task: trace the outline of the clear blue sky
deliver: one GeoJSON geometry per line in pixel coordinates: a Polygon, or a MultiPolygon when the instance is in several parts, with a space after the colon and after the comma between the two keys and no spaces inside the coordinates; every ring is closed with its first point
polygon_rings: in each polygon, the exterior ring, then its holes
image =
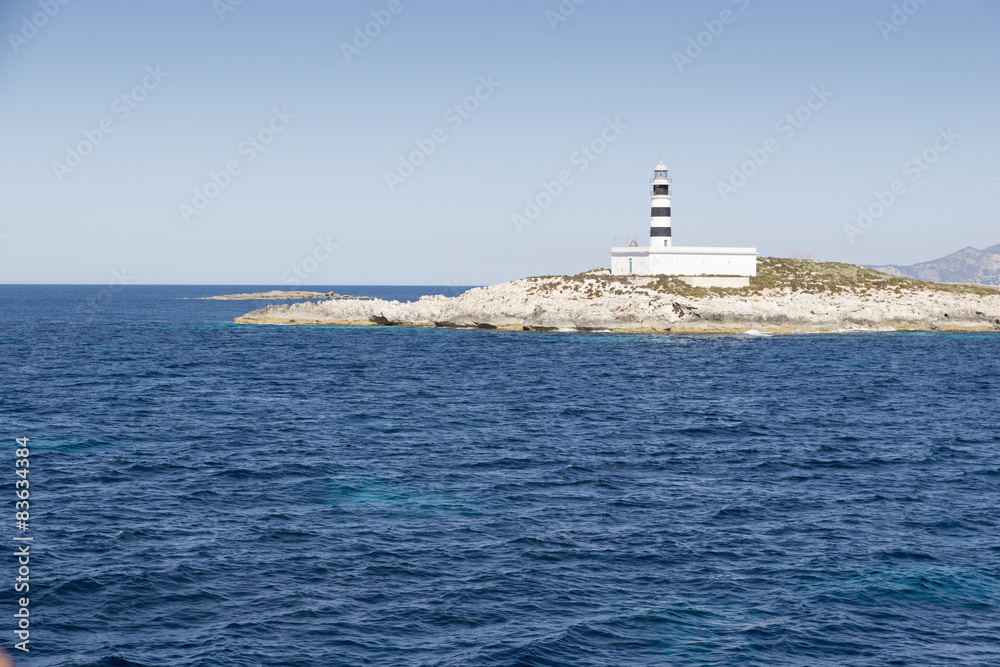
{"type": "Polygon", "coordinates": [[[817,259],[866,263],[913,263],[969,246],[999,244],[1000,150],[1000,2],[957,0],[732,1],[689,2],[585,0],[564,18],[558,0],[346,2],[246,0],[222,12],[233,0],[68,0],[9,0],[0,5],[4,42],[0,47],[0,184],[0,282],[106,283],[121,269],[136,283],[286,284],[296,265],[308,284],[475,284],[608,266],[611,241],[648,234],[649,177],[661,153],[674,178],[674,242],[684,245],[754,245],[767,256],[807,250],[817,259]],[[765,144],[778,149],[740,186],[723,198],[718,184],[765,144]],[[898,179],[901,193],[859,236],[844,231],[898,179]],[[403,182],[386,183],[420,141],[435,148],[403,182]],[[238,170],[196,216],[196,196],[229,162],[238,170]],[[608,118],[619,122],[602,154],[584,158],[578,148],[600,140],[608,118]],[[514,226],[512,214],[526,215],[527,197],[548,205],[529,225],[514,226]],[[541,182],[554,182],[564,169],[572,179],[550,203],[541,182]],[[367,26],[377,36],[344,53],[375,14],[388,24],[367,26]],[[100,141],[74,168],[66,148],[100,141]],[[805,111],[813,86],[832,94],[805,111]],[[927,151],[935,161],[921,169],[906,161],[927,151]],[[448,110],[476,93],[480,95],[461,116],[448,110]],[[799,110],[799,127],[775,123],[799,110]]]}

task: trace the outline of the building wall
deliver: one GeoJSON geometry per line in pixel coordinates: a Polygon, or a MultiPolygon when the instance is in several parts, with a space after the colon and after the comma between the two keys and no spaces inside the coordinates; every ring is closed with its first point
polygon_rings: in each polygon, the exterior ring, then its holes
{"type": "Polygon", "coordinates": [[[756,276],[756,254],[746,254],[734,252],[728,253],[706,248],[702,253],[699,248],[673,248],[687,252],[651,252],[649,258],[649,269],[651,274],[681,275],[690,276],[706,275],[723,276],[756,276]]]}
{"type": "Polygon", "coordinates": [[[647,248],[643,247],[641,248],[615,248],[612,257],[612,275],[650,275],[649,254],[647,248]]]}
{"type": "Polygon", "coordinates": [[[717,276],[756,276],[756,248],[714,248],[680,247],[661,248],[655,246],[636,248],[612,248],[612,275],[667,275],[690,276],[708,275],[717,276]]]}

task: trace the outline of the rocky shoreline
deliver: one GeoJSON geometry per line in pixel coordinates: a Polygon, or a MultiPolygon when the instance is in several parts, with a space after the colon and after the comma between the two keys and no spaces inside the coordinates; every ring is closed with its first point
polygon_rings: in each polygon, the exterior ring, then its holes
{"type": "Polygon", "coordinates": [[[607,270],[596,270],[572,276],[549,276],[529,278],[468,291],[458,297],[426,296],[415,302],[337,300],[268,306],[235,319],[238,324],[302,324],[392,326],[428,326],[529,331],[587,331],[713,333],[773,332],[779,333],[851,330],[907,330],[1000,331],[1000,293],[988,288],[930,283],[890,276],[860,266],[761,257],[758,275],[747,288],[694,288],[677,279],[664,276],[611,276],[607,270]]]}

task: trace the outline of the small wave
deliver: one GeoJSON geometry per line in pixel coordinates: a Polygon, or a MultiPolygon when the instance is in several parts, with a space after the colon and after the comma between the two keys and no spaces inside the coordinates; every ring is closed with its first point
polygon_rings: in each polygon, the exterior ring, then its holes
{"type": "Polygon", "coordinates": [[[146,667],[142,663],[134,662],[118,656],[108,656],[96,662],[84,665],[81,667],[146,667]]]}
{"type": "Polygon", "coordinates": [[[725,507],[717,511],[713,517],[714,519],[737,518],[745,518],[751,516],[755,509],[741,506],[733,506],[731,507],[725,507]]]}
{"type": "MultiPolygon", "coordinates": [[[[79,440],[60,442],[53,444],[49,444],[38,438],[38,442],[32,446],[32,449],[42,451],[47,450],[65,453],[77,452],[77,451],[101,447],[114,446],[109,442],[104,440],[94,439],[79,440]]],[[[36,439],[32,439],[33,444],[36,439]]]]}
{"type": "Polygon", "coordinates": [[[103,585],[95,579],[90,577],[82,577],[65,582],[54,589],[56,596],[83,595],[90,595],[102,589],[103,585]]]}

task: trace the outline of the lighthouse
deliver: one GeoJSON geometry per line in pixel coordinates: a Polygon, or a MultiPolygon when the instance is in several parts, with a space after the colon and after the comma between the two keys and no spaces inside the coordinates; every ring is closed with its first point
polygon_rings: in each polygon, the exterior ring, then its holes
{"type": "Polygon", "coordinates": [[[652,181],[650,243],[650,247],[672,247],[671,222],[671,196],[669,190],[671,183],[668,177],[668,171],[661,158],[654,171],[654,177],[652,181]]]}
{"type": "Polygon", "coordinates": [[[670,181],[662,158],[655,167],[652,181],[650,231],[649,246],[612,247],[611,274],[616,276],[625,275],[659,275],[676,276],[681,280],[695,287],[712,287],[737,288],[749,286],[751,277],[757,276],[757,250],[753,247],[699,247],[675,246],[672,241],[670,181]]]}

